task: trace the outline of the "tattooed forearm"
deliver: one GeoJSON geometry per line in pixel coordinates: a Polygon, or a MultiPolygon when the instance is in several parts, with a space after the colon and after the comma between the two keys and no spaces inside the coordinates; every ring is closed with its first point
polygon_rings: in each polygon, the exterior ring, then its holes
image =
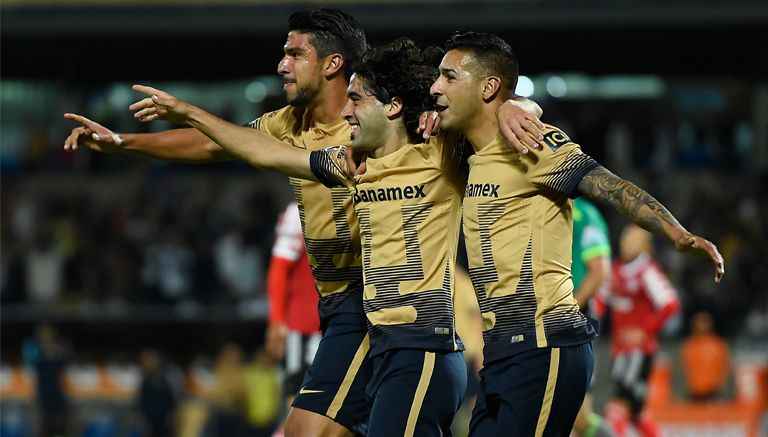
{"type": "Polygon", "coordinates": [[[579,193],[590,199],[611,207],[626,215],[641,227],[647,230],[674,240],[676,236],[670,233],[673,229],[682,232],[686,231],[665,207],[649,194],[632,183],[622,179],[603,167],[598,166],[587,174],[581,181],[578,186],[579,193]]]}

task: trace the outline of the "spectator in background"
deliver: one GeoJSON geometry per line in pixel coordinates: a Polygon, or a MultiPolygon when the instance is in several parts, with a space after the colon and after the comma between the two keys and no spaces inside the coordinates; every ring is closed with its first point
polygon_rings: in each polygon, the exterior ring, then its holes
{"type": "Polygon", "coordinates": [[[712,317],[708,312],[697,312],[691,319],[691,334],[683,343],[681,355],[688,396],[694,401],[704,401],[714,399],[725,385],[730,371],[730,351],[727,342],[714,331],[712,317]]]}
{"type": "Polygon", "coordinates": [[[266,337],[266,349],[277,361],[284,358],[285,372],[283,391],[286,406],[285,411],[289,410],[294,398],[299,391],[307,369],[312,362],[321,338],[319,327],[318,303],[319,299],[305,249],[298,206],[295,201],[289,204],[280,216],[276,229],[276,236],[267,278],[267,287],[269,303],[269,316],[266,337]]]}
{"type": "Polygon", "coordinates": [[[246,393],[246,415],[248,426],[248,437],[271,437],[278,426],[280,417],[281,403],[280,370],[274,357],[263,348],[256,351],[253,360],[245,367],[246,393]]]}
{"type": "Polygon", "coordinates": [[[214,243],[214,259],[216,263],[217,274],[228,288],[231,295],[238,300],[252,298],[263,283],[263,273],[261,249],[254,241],[254,236],[246,229],[244,223],[230,229],[214,243]]]}
{"type": "Polygon", "coordinates": [[[33,368],[36,376],[36,394],[40,420],[39,436],[43,437],[67,435],[68,430],[68,420],[69,410],[68,401],[64,391],[62,379],[67,356],[67,348],[59,337],[54,327],[49,324],[43,324],[37,327],[35,336],[26,340],[23,345],[23,356],[25,363],[33,368]]]}
{"type": "Polygon", "coordinates": [[[182,232],[177,229],[171,224],[167,224],[161,234],[160,241],[152,244],[146,248],[144,256],[144,264],[142,270],[142,279],[145,286],[150,290],[150,294],[161,303],[173,304],[189,298],[192,288],[194,254],[182,232]]]}
{"type": "Polygon", "coordinates": [[[675,291],[663,270],[653,259],[651,234],[632,223],[625,227],[621,235],[619,259],[613,265],[610,291],[599,293],[596,301],[598,313],[602,313],[606,303],[611,308],[612,344],[613,367],[612,376],[615,386],[614,400],[606,406],[607,418],[619,437],[631,435],[630,427],[636,427],[643,437],[657,437],[660,431],[649,415],[642,414],[647,394],[648,382],[655,354],[658,348],[657,337],[668,318],[678,311],[680,305],[675,291]]]}
{"type": "Polygon", "coordinates": [[[211,395],[212,410],[207,428],[211,437],[236,437],[244,435],[245,431],[244,415],[246,402],[246,382],[242,351],[238,344],[228,343],[222,349],[218,357],[215,368],[215,383],[211,395]]]}
{"type": "Polygon", "coordinates": [[[65,260],[58,247],[55,240],[48,229],[45,227],[39,231],[32,247],[26,254],[25,264],[26,272],[27,296],[30,302],[43,305],[52,305],[58,301],[62,292],[65,260]]]}
{"type": "Polygon", "coordinates": [[[139,360],[142,376],[137,399],[137,406],[141,419],[140,428],[142,437],[162,437],[175,435],[173,425],[177,402],[173,387],[162,363],[161,358],[157,351],[150,349],[144,349],[141,353],[139,360]]]}

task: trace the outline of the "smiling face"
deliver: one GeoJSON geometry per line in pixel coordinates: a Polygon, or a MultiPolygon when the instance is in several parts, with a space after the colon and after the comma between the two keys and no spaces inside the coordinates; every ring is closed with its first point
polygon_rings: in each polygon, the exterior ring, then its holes
{"type": "Polygon", "coordinates": [[[371,92],[366,89],[364,79],[355,74],[351,79],[347,93],[347,102],[341,114],[352,128],[351,141],[351,147],[357,151],[372,151],[381,146],[387,130],[388,119],[385,105],[377,99],[371,92]]]}
{"type": "Polygon", "coordinates": [[[309,41],[311,35],[292,30],[288,35],[284,50],[285,55],[278,64],[277,72],[282,76],[284,83],[284,89],[289,104],[295,106],[307,104],[317,95],[321,80],[321,71],[322,63],[317,56],[317,50],[309,41]]]}
{"type": "Polygon", "coordinates": [[[466,126],[470,124],[472,119],[480,114],[480,107],[483,101],[483,78],[472,68],[473,55],[457,48],[446,53],[439,67],[440,75],[431,87],[430,92],[436,99],[436,109],[441,118],[441,129],[456,132],[463,132],[466,126]]]}

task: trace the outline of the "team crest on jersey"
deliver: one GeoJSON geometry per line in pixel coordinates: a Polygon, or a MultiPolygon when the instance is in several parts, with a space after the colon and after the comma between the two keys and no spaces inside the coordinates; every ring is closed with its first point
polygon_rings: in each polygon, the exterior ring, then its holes
{"type": "Polygon", "coordinates": [[[563,132],[557,129],[554,129],[544,134],[544,138],[543,141],[550,147],[552,151],[556,151],[562,146],[571,142],[570,138],[563,132]]]}

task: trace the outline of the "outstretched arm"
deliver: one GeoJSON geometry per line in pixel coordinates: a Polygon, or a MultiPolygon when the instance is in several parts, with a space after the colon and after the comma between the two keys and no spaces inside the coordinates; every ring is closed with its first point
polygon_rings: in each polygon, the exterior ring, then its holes
{"type": "Polygon", "coordinates": [[[217,117],[200,108],[185,102],[163,91],[150,87],[139,85],[133,85],[134,90],[147,94],[154,103],[154,107],[140,116],[141,121],[149,121],[159,118],[178,124],[186,124],[200,131],[232,155],[246,161],[256,167],[278,171],[289,176],[312,180],[319,180],[312,168],[310,156],[314,156],[315,166],[320,166],[332,173],[334,181],[343,180],[347,171],[344,167],[344,156],[339,160],[331,159],[329,153],[322,154],[294,147],[280,141],[269,135],[258,130],[233,124],[217,117]]]}
{"type": "Polygon", "coordinates": [[[716,266],[715,282],[719,282],[724,274],[724,264],[723,259],[716,246],[704,238],[688,232],[664,206],[649,194],[632,183],[621,178],[601,166],[597,166],[582,178],[577,188],[578,193],[588,198],[615,209],[628,217],[639,226],[651,232],[665,237],[672,242],[679,251],[692,253],[709,257],[716,266]]]}
{"type": "Polygon", "coordinates": [[[197,163],[220,161],[234,159],[218,145],[200,132],[191,128],[170,130],[158,133],[138,134],[119,134],[100,124],[78,114],[67,113],[63,116],[80,124],[71,131],[64,143],[64,150],[73,151],[82,146],[104,153],[113,153],[117,152],[180,162],[197,163]]]}

